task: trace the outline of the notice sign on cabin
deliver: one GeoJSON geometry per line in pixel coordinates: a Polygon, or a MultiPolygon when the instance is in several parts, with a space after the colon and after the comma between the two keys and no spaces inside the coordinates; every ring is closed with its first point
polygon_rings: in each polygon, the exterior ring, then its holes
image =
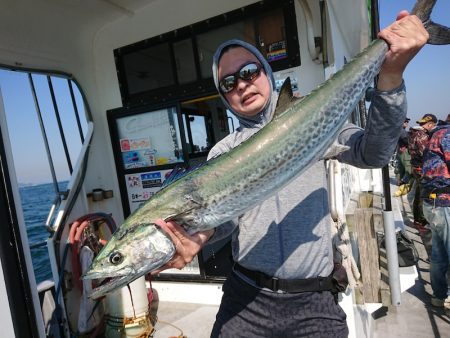
{"type": "Polygon", "coordinates": [[[170,174],[172,170],[171,169],[167,170],[162,170],[140,173],[132,174],[128,174],[124,176],[127,188],[130,211],[132,212],[142,205],[144,203],[158,191],[160,190],[165,180],[170,174]]]}
{"type": "Polygon", "coordinates": [[[286,46],[286,42],[287,41],[284,40],[269,44],[267,48],[267,58],[268,62],[271,62],[287,58],[288,57],[287,52],[286,46]]]}
{"type": "Polygon", "coordinates": [[[168,164],[183,162],[181,147],[181,140],[177,129],[176,110],[169,108],[154,111],[141,113],[124,117],[117,119],[117,125],[123,166],[124,170],[157,166],[168,164]]]}

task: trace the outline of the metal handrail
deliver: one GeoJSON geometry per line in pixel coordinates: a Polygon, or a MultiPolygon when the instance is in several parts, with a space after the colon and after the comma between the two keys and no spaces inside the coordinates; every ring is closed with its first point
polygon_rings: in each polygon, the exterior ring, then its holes
{"type": "Polygon", "coordinates": [[[55,194],[59,196],[59,189],[56,176],[55,170],[51,153],[48,139],[44,124],[40,107],[35,88],[33,79],[31,73],[28,73],[28,77],[36,110],[37,115],[39,122],[40,127],[43,138],[47,156],[49,163],[55,194]]]}
{"type": "Polygon", "coordinates": [[[73,170],[69,152],[68,149],[66,139],[64,132],[64,127],[63,129],[62,124],[56,99],[50,75],[47,75],[47,79],[50,92],[54,110],[55,115],[58,126],[59,131],[61,138],[61,140],[66,158],[67,163],[70,174],[72,174],[73,170]]]}

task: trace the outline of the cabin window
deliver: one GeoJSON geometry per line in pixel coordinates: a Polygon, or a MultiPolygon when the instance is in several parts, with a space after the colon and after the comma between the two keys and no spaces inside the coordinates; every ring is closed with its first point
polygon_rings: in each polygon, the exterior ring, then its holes
{"type": "Polygon", "coordinates": [[[197,79],[197,75],[194,56],[192,40],[190,39],[186,39],[175,43],[174,42],[173,46],[175,61],[176,72],[178,79],[179,84],[184,84],[188,83],[193,82],[197,79]]]}
{"type": "Polygon", "coordinates": [[[217,48],[223,41],[234,38],[241,39],[255,45],[267,59],[275,72],[300,65],[300,56],[297,35],[297,29],[294,2],[270,0],[253,4],[179,29],[146,39],[140,42],[114,50],[118,77],[124,106],[155,104],[172,100],[181,100],[216,92],[212,79],[211,67],[213,54],[217,48]]]}
{"type": "Polygon", "coordinates": [[[198,35],[197,39],[198,49],[198,56],[200,63],[201,72],[202,78],[206,79],[212,77],[212,69],[213,55],[218,46],[223,42],[230,39],[239,39],[255,44],[255,34],[253,20],[244,20],[234,24],[230,25],[202,34],[198,35]]]}
{"type": "Polygon", "coordinates": [[[140,168],[157,166],[182,162],[184,161],[182,151],[180,132],[178,125],[177,112],[175,108],[170,107],[149,112],[144,112],[133,115],[121,117],[116,120],[118,137],[117,141],[120,143],[120,152],[122,156],[122,165],[125,170],[140,168]]]}
{"type": "Polygon", "coordinates": [[[184,109],[183,112],[183,120],[186,133],[188,153],[190,158],[201,156],[206,156],[214,143],[215,143],[212,135],[211,112],[205,112],[203,113],[197,110],[184,109]]]}
{"type": "Polygon", "coordinates": [[[168,43],[152,46],[129,54],[124,55],[123,60],[124,66],[127,70],[126,77],[129,93],[132,94],[143,92],[162,87],[166,87],[175,84],[174,71],[171,62],[171,58],[170,47],[168,43]]]}
{"type": "Polygon", "coordinates": [[[261,52],[271,64],[272,64],[280,60],[287,59],[288,55],[287,45],[285,31],[285,26],[283,13],[281,9],[279,9],[262,15],[258,23],[258,47],[261,52]]]}

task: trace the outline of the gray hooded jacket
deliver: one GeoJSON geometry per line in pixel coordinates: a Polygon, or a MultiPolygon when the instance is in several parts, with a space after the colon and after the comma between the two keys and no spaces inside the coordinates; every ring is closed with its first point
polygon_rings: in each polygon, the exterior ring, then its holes
{"type": "MultiPolygon", "coordinates": [[[[330,232],[332,221],[329,210],[327,186],[327,174],[324,161],[318,161],[288,185],[256,207],[242,215],[236,220],[219,226],[210,241],[219,240],[232,233],[232,252],[234,261],[249,269],[263,272],[271,276],[288,279],[323,277],[329,276],[333,268],[333,252],[330,232]]],[[[399,88],[388,92],[375,91],[369,111],[369,117],[365,130],[348,123],[339,134],[337,141],[351,148],[338,156],[338,160],[362,168],[376,168],[386,165],[395,149],[400,131],[406,115],[406,102],[405,87],[403,83],[399,88]]],[[[214,56],[212,69],[215,83],[218,89],[218,63],[223,50],[232,45],[244,47],[253,53],[262,64],[272,86],[271,99],[261,113],[252,118],[241,117],[233,111],[223,95],[219,92],[226,106],[240,121],[240,127],[215,145],[207,158],[213,158],[232,149],[247,139],[271,120],[276,104],[277,95],[275,90],[272,71],[266,60],[254,46],[239,40],[230,40],[220,45],[214,56]]]]}

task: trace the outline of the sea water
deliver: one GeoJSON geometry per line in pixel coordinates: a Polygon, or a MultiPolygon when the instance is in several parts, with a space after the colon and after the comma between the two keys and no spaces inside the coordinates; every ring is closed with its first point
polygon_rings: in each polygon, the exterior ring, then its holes
{"type": "MultiPolygon", "coordinates": [[[[29,186],[21,186],[19,189],[26,228],[27,228],[28,240],[30,247],[36,244],[47,240],[50,235],[45,226],[46,221],[52,205],[56,196],[53,183],[44,184],[29,186]]],[[[51,271],[47,247],[47,244],[31,249],[32,260],[36,281],[38,284],[43,281],[48,279],[52,279],[51,271]]],[[[67,181],[59,183],[59,190],[64,191],[67,186],[67,181]]]]}

